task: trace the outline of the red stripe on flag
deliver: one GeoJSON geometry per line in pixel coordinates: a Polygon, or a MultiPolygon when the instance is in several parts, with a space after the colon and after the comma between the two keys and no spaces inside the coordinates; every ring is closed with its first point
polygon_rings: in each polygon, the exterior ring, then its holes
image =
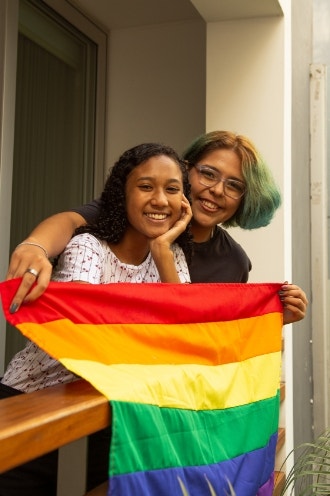
{"type": "Polygon", "coordinates": [[[6,319],[13,325],[28,322],[42,323],[62,319],[64,315],[74,323],[110,324],[115,323],[191,323],[235,320],[275,312],[282,312],[283,308],[277,293],[281,287],[281,283],[243,284],[216,283],[200,284],[182,284],[148,283],[144,284],[118,283],[99,285],[88,285],[76,283],[51,282],[47,290],[36,302],[23,305],[17,313],[9,314],[9,307],[20,281],[16,279],[0,283],[0,291],[6,319]],[[109,301],[111,301],[111,311],[109,311],[109,301]],[[135,302],[130,306],[130,301],[135,302]]]}

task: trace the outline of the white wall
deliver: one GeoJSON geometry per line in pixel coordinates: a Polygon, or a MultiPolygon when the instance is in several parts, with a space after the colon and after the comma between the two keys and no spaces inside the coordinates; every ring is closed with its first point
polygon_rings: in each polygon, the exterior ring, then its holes
{"type": "MultiPolygon", "coordinates": [[[[283,131],[284,65],[283,18],[279,17],[265,18],[209,23],[207,33],[207,130],[226,129],[249,136],[259,149],[272,170],[279,187],[283,193],[284,170],[283,131]]],[[[282,281],[286,277],[290,278],[292,274],[284,274],[284,244],[283,207],[277,213],[270,226],[252,231],[230,230],[231,234],[242,244],[251,258],[253,267],[249,281],[282,281]]]]}
{"type": "MultiPolygon", "coordinates": [[[[218,129],[226,129],[248,136],[255,144],[269,165],[282,192],[283,204],[268,227],[247,231],[235,228],[229,231],[237,241],[241,243],[252,261],[252,269],[249,280],[257,282],[292,281],[291,196],[291,59],[286,53],[290,53],[290,14],[287,19],[280,17],[268,17],[207,23],[207,76],[206,121],[207,131],[218,129]]],[[[286,444],[277,455],[276,468],[280,469],[286,457],[294,446],[293,427],[292,331],[291,326],[286,326],[285,352],[283,356],[282,378],[286,383],[286,399],[280,410],[280,425],[286,428],[286,444]]],[[[286,470],[290,470],[291,462],[286,464],[286,470]]]]}
{"type": "Polygon", "coordinates": [[[108,129],[106,154],[107,164],[111,165],[125,149],[145,141],[159,141],[171,145],[180,152],[198,135],[204,132],[205,120],[205,24],[201,21],[188,21],[113,30],[110,35],[109,48],[109,92],[107,128],[108,129]]]}

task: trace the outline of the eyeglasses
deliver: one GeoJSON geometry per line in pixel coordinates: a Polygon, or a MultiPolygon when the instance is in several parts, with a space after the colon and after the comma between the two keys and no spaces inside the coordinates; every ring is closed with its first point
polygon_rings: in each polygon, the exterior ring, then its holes
{"type": "Polygon", "coordinates": [[[233,199],[239,199],[245,194],[246,188],[244,183],[238,180],[227,178],[229,179],[223,179],[218,171],[208,166],[204,165],[194,165],[197,171],[199,178],[199,183],[209,188],[214,186],[220,182],[224,183],[223,184],[224,195],[225,195],[233,199]]]}

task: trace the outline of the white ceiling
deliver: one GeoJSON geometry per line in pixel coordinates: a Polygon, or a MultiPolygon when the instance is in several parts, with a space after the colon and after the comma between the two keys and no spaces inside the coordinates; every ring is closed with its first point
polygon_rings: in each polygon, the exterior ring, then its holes
{"type": "Polygon", "coordinates": [[[90,15],[107,27],[111,29],[172,22],[199,19],[202,18],[189,0],[66,0],[84,12],[90,15]]]}
{"type": "Polygon", "coordinates": [[[211,22],[238,19],[261,17],[276,16],[282,15],[282,10],[278,0],[191,0],[206,22],[211,22]]]}
{"type": "Polygon", "coordinates": [[[109,29],[129,27],[144,25],[201,19],[202,18],[208,22],[233,19],[281,15],[281,8],[278,0],[66,0],[109,29]]]}

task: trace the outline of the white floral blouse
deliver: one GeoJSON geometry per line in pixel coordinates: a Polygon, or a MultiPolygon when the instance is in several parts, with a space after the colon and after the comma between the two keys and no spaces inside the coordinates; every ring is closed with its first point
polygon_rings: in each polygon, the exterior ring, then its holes
{"type": "MultiPolygon", "coordinates": [[[[61,282],[82,281],[92,284],[101,284],[121,282],[144,283],[161,282],[155,263],[150,253],[144,261],[138,266],[126,264],[119,261],[105,241],[101,241],[89,234],[82,234],[74,237],[69,243],[60,257],[53,275],[52,280],[61,282]]],[[[32,342],[28,342],[25,348],[15,355],[8,366],[1,382],[9,386],[24,392],[30,392],[61,383],[73,382],[77,377],[52,358],[32,342]]],[[[172,248],[174,255],[175,264],[181,283],[190,283],[190,277],[184,253],[178,245],[174,244],[172,248]]]]}

